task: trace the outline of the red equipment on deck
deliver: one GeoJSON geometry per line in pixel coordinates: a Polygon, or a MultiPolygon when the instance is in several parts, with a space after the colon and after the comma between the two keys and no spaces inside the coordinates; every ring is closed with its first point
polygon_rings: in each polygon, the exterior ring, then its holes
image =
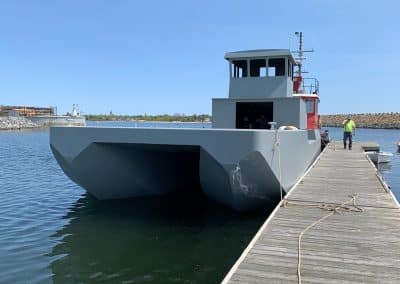
{"type": "Polygon", "coordinates": [[[294,76],[293,87],[294,94],[295,93],[299,93],[299,91],[302,81],[302,76],[294,76]]]}

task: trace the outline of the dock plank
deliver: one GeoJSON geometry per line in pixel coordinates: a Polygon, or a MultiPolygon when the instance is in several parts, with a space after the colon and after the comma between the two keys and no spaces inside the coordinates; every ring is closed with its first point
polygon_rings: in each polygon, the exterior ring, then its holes
{"type": "MultiPolygon", "coordinates": [[[[298,283],[297,269],[298,257],[298,239],[301,232],[311,224],[330,213],[330,211],[320,209],[321,205],[338,205],[347,202],[346,207],[352,208],[352,196],[356,196],[355,203],[363,212],[345,211],[340,214],[335,213],[305,233],[301,242],[301,271],[302,283],[400,283],[400,210],[397,202],[384,186],[376,173],[376,169],[363,153],[363,143],[355,143],[352,151],[341,149],[341,143],[333,142],[323,153],[313,167],[291,191],[271,215],[242,255],[224,279],[222,283],[298,283]]],[[[367,147],[375,147],[372,143],[367,147]]]]}

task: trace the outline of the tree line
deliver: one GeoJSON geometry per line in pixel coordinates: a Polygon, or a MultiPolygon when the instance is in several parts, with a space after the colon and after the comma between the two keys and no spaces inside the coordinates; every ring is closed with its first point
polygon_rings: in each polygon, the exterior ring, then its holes
{"type": "MultiPolygon", "coordinates": [[[[400,129],[400,112],[389,112],[387,113],[371,113],[349,114],[342,114],[320,115],[320,122],[322,127],[342,127],[342,123],[350,114],[358,127],[363,128],[377,128],[400,129]]],[[[205,114],[194,114],[190,115],[178,114],[168,115],[170,114],[154,115],[116,115],[111,113],[109,114],[91,114],[85,115],[86,119],[94,121],[150,121],[173,122],[210,122],[212,118],[211,115],[205,114]]]]}
{"type": "Polygon", "coordinates": [[[87,120],[96,121],[150,121],[173,122],[177,122],[175,121],[184,122],[211,122],[211,116],[207,114],[196,114],[188,115],[178,114],[170,115],[166,114],[158,115],[118,115],[110,114],[106,115],[102,114],[89,114],[85,116],[87,120]]]}

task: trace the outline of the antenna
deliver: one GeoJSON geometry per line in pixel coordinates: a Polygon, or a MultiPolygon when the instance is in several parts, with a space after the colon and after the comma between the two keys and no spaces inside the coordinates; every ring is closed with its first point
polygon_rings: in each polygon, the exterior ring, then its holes
{"type": "Polygon", "coordinates": [[[299,55],[295,58],[297,67],[297,73],[294,84],[294,90],[296,93],[299,92],[303,81],[302,74],[307,73],[309,72],[304,72],[302,69],[303,60],[305,60],[304,53],[310,52],[314,52],[314,50],[313,49],[309,50],[303,50],[303,36],[302,32],[295,32],[295,34],[299,39],[299,46],[297,51],[293,51],[291,52],[296,53],[299,55]]]}
{"type": "Polygon", "coordinates": [[[302,72],[302,62],[304,59],[303,55],[303,51],[302,44],[303,46],[302,32],[295,32],[295,35],[299,37],[299,45],[298,54],[298,58],[296,58],[297,62],[298,70],[297,69],[298,76],[301,76],[302,72]]]}
{"type": "Polygon", "coordinates": [[[303,50],[303,36],[302,32],[295,32],[295,34],[299,39],[299,45],[298,50],[294,51],[291,52],[296,53],[299,55],[295,58],[298,68],[297,72],[299,77],[303,73],[308,73],[302,71],[302,61],[306,59],[306,57],[304,57],[304,53],[313,52],[314,52],[314,49],[308,50],[303,50]]]}

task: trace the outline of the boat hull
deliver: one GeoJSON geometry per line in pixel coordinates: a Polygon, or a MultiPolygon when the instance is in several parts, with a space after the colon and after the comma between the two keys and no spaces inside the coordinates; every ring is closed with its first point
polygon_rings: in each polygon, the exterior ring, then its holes
{"type": "Polygon", "coordinates": [[[303,174],[320,152],[320,140],[318,131],[282,131],[260,130],[214,129],[177,129],[66,127],[52,127],[50,131],[50,142],[53,153],[64,172],[75,182],[99,199],[113,199],[164,194],[174,191],[187,191],[200,189],[209,197],[234,209],[243,210],[258,208],[279,200],[281,187],[286,192],[303,174]]]}
{"type": "Polygon", "coordinates": [[[382,163],[388,163],[390,162],[393,155],[392,153],[386,152],[379,152],[369,151],[371,152],[366,152],[366,154],[371,160],[373,162],[377,164],[382,163]]]}

